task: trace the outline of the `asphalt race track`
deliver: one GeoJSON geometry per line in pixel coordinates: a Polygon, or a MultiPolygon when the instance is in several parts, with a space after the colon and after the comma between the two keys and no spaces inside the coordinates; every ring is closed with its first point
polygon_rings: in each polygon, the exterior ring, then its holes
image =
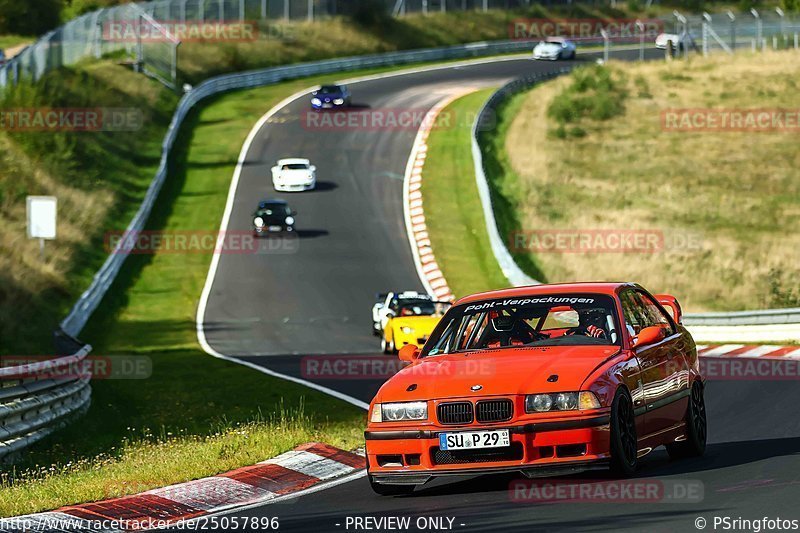
{"type": "MultiPolygon", "coordinates": [[[[305,96],[282,109],[259,132],[246,157],[227,230],[250,230],[251,214],[260,199],[277,196],[285,198],[297,212],[298,242],[284,253],[222,254],[206,310],[204,326],[208,344],[220,353],[251,362],[277,372],[308,379],[368,403],[383,379],[309,379],[305,356],[377,358],[378,340],[370,334],[370,312],[375,293],[392,289],[422,289],[412,259],[403,219],[402,179],[416,131],[309,131],[300,118],[309,106],[305,96]],[[279,157],[306,156],[317,166],[318,190],[311,192],[277,195],[271,187],[269,169],[279,157]]],[[[511,501],[509,490],[510,477],[477,477],[456,482],[434,482],[409,497],[381,497],[374,494],[363,477],[283,503],[275,503],[229,513],[236,516],[280,517],[280,531],[315,532],[367,530],[348,525],[347,517],[411,516],[411,531],[418,531],[416,517],[452,517],[452,529],[467,531],[697,531],[695,519],[705,517],[707,530],[713,530],[713,517],[799,519],[800,492],[800,392],[795,381],[710,381],[706,391],[710,435],[705,458],[671,462],[662,449],[647,456],[637,478],[668,486],[702,487],[700,502],[684,503],[669,500],[631,503],[540,503],[511,501]]],[[[467,86],[495,86],[518,76],[564,66],[523,59],[430,71],[351,84],[354,105],[375,108],[428,108],[452,91],[467,86]]],[[[597,472],[572,478],[600,483],[611,478],[597,472]]]]}

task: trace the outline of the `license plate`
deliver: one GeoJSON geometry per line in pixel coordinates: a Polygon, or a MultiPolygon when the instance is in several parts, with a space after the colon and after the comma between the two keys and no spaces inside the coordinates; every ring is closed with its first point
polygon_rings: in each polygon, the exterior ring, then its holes
{"type": "Polygon", "coordinates": [[[458,450],[487,448],[504,447],[510,446],[510,441],[509,432],[506,428],[502,430],[494,430],[470,432],[442,433],[439,436],[441,450],[458,450]]]}
{"type": "Polygon", "coordinates": [[[268,230],[271,232],[277,232],[282,230],[281,226],[269,226],[268,230]]]}

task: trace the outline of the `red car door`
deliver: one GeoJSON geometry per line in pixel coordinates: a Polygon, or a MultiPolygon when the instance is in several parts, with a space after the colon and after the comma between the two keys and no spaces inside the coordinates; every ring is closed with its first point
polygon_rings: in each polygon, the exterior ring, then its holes
{"type": "Polygon", "coordinates": [[[645,408],[645,434],[650,434],[665,430],[681,422],[685,413],[688,399],[688,367],[682,354],[684,350],[683,339],[671,319],[648,293],[643,291],[630,289],[624,297],[628,300],[633,330],[637,334],[644,328],[654,326],[662,328],[664,332],[661,340],[647,345],[634,348],[642,370],[642,385],[644,390],[645,408]]]}

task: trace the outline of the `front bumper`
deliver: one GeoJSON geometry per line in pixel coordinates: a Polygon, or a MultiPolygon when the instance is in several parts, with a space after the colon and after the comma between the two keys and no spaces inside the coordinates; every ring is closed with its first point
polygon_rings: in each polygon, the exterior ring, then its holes
{"type": "Polygon", "coordinates": [[[323,102],[319,104],[311,103],[311,109],[316,110],[341,109],[347,106],[347,102],[340,104],[336,104],[332,102],[323,102]]]}
{"type": "Polygon", "coordinates": [[[264,226],[262,227],[254,227],[253,230],[254,235],[258,237],[264,236],[277,235],[277,236],[289,234],[294,232],[294,226],[264,226]]]}
{"type": "Polygon", "coordinates": [[[299,192],[314,189],[316,184],[314,179],[314,181],[297,183],[273,183],[275,191],[286,192],[299,192]]]}
{"type": "Polygon", "coordinates": [[[449,428],[439,427],[428,429],[393,429],[365,432],[368,471],[376,483],[421,485],[437,477],[516,472],[532,477],[570,473],[606,467],[609,459],[609,414],[520,424],[497,424],[477,425],[449,428]],[[493,429],[509,429],[511,446],[504,448],[454,451],[450,452],[439,449],[439,434],[461,431],[479,431],[493,429]]]}
{"type": "Polygon", "coordinates": [[[399,349],[406,345],[412,344],[421,349],[424,344],[427,340],[430,334],[430,331],[416,331],[416,330],[411,333],[396,333],[394,340],[396,348],[399,349]]]}

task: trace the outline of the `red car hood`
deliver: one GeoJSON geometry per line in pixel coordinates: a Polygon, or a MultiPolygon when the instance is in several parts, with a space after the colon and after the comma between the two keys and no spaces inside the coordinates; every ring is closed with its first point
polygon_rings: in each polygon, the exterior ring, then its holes
{"type": "Polygon", "coordinates": [[[577,391],[591,372],[599,365],[621,349],[617,346],[557,346],[559,347],[516,348],[467,354],[457,354],[428,357],[403,369],[385,383],[377,395],[377,402],[389,402],[438,399],[478,395],[482,396],[523,394],[545,392],[577,391]],[[547,382],[548,376],[558,375],[558,381],[547,382]],[[481,385],[480,391],[471,392],[471,387],[481,385]],[[412,391],[406,390],[416,385],[412,391]]]}

